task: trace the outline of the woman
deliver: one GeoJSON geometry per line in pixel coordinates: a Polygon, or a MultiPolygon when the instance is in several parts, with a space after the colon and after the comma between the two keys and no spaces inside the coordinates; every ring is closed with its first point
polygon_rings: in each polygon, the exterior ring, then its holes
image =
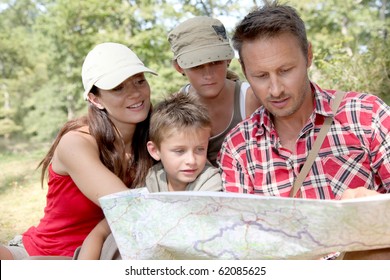
{"type": "Polygon", "coordinates": [[[67,122],[61,130],[47,154],[40,164],[42,168],[42,184],[47,170],[49,175],[47,200],[44,215],[37,227],[31,227],[20,237],[15,238],[9,246],[0,246],[0,259],[21,259],[33,256],[53,256],[72,257],[76,248],[80,246],[87,235],[104,216],[98,202],[99,198],[105,195],[125,190],[142,184],[149,169],[153,163],[146,149],[149,121],[151,109],[149,85],[143,72],[156,73],[145,66],[131,50],[123,45],[115,43],[104,43],[98,45],[88,53],[82,67],[82,80],[85,91],[83,96],[89,103],[88,116],[67,122]]]}
{"type": "Polygon", "coordinates": [[[210,17],[202,16],[197,16],[181,23],[170,32],[168,36],[168,40],[174,55],[173,65],[177,71],[188,78],[189,84],[185,85],[180,91],[187,94],[196,94],[200,100],[207,108],[212,121],[212,127],[211,136],[208,149],[208,158],[211,163],[216,166],[216,158],[226,134],[237,124],[250,115],[261,105],[250,88],[248,83],[239,81],[237,75],[228,70],[229,65],[234,56],[234,52],[230,44],[224,25],[218,20],[210,17]]]}

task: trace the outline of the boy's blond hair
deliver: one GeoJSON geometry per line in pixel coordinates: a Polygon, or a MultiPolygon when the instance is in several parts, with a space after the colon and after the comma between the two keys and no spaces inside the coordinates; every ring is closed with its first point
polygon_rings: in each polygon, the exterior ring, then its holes
{"type": "Polygon", "coordinates": [[[172,132],[177,132],[187,128],[192,128],[195,130],[201,128],[211,128],[211,121],[207,110],[205,106],[201,104],[197,97],[191,95],[179,93],[174,93],[164,100],[160,102],[155,106],[154,105],[150,123],[149,136],[151,141],[159,148],[163,139],[171,135],[172,132]]]}

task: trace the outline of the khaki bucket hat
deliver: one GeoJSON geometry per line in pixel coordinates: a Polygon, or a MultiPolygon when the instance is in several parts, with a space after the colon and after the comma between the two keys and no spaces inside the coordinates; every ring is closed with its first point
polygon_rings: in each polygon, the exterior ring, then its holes
{"type": "Polygon", "coordinates": [[[187,69],[203,64],[215,61],[228,60],[234,58],[234,52],[230,44],[225,27],[222,22],[217,19],[205,16],[197,16],[183,22],[173,29],[168,35],[168,40],[171,46],[171,49],[174,55],[174,58],[182,69],[187,69]]]}

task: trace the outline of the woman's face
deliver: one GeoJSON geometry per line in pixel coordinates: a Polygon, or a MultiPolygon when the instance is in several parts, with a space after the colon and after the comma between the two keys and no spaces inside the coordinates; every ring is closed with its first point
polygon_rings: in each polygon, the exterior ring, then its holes
{"type": "Polygon", "coordinates": [[[225,85],[227,71],[229,60],[224,60],[220,61],[217,61],[204,64],[194,67],[186,69],[182,69],[183,72],[187,77],[192,86],[201,98],[212,98],[217,96],[221,92],[225,85]]]}
{"type": "Polygon", "coordinates": [[[150,110],[150,87],[143,73],[139,73],[129,78],[116,87],[110,90],[105,90],[99,89],[100,94],[96,97],[95,102],[99,104],[98,108],[106,110],[110,118],[119,129],[121,126],[131,124],[136,124],[145,120],[150,110]]]}

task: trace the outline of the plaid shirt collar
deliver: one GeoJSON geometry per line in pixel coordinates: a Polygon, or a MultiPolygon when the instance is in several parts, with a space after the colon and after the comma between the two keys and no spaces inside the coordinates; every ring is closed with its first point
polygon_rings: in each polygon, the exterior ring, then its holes
{"type": "MultiPolygon", "coordinates": [[[[325,117],[334,116],[332,111],[331,106],[332,95],[325,90],[323,90],[316,84],[312,82],[311,83],[312,94],[313,92],[315,97],[314,111],[311,115],[308,122],[313,124],[315,119],[316,115],[321,115],[325,117]]],[[[263,107],[258,111],[263,113],[258,114],[259,127],[262,127],[271,133],[274,129],[274,125],[271,119],[270,112],[263,107]]],[[[264,132],[265,130],[259,129],[256,134],[261,136],[264,132]]],[[[311,126],[310,124],[308,128],[311,126]]]]}

